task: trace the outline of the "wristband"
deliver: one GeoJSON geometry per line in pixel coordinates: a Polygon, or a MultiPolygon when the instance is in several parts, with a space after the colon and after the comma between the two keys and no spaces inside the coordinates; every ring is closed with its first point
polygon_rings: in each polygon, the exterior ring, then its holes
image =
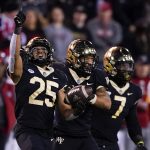
{"type": "Polygon", "coordinates": [[[136,144],[139,145],[144,145],[144,141],[140,141],[136,144]]]}
{"type": "Polygon", "coordinates": [[[22,29],[22,27],[15,27],[14,33],[18,35],[21,33],[22,29]]]}
{"type": "Polygon", "coordinates": [[[94,98],[89,101],[90,103],[91,104],[95,104],[97,100],[97,96],[98,95],[94,94],[94,98]]]}

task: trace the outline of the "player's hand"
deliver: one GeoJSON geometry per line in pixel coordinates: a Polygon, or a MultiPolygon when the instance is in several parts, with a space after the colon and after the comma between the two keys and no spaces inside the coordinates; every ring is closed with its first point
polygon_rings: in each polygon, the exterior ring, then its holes
{"type": "Polygon", "coordinates": [[[16,26],[16,28],[22,27],[26,19],[26,18],[25,14],[21,11],[19,11],[17,15],[14,17],[14,21],[16,26]]]}
{"type": "Polygon", "coordinates": [[[82,98],[84,97],[80,96],[80,91],[71,92],[76,89],[74,88],[70,90],[66,93],[66,97],[64,101],[65,103],[71,105],[73,109],[74,108],[81,108],[79,109],[84,108],[85,108],[85,107],[87,103],[87,101],[82,98]]]}
{"type": "Polygon", "coordinates": [[[147,150],[147,148],[142,144],[143,145],[140,144],[138,145],[137,146],[136,150],[147,150]]]}
{"type": "Polygon", "coordinates": [[[73,109],[77,112],[83,112],[86,107],[88,103],[86,99],[87,99],[88,95],[84,95],[83,88],[85,87],[80,86],[76,86],[74,87],[68,91],[67,90],[66,96],[65,103],[71,105],[73,109]]]}
{"type": "Polygon", "coordinates": [[[74,87],[72,86],[68,86],[68,85],[64,87],[64,91],[66,94],[74,87]]]}
{"type": "Polygon", "coordinates": [[[81,98],[76,95],[74,95],[74,97],[68,100],[68,96],[67,98],[65,98],[64,102],[67,104],[72,106],[74,116],[78,116],[83,113],[86,107],[86,105],[85,101],[83,101],[80,99],[81,98]]]}
{"type": "Polygon", "coordinates": [[[72,113],[76,116],[79,116],[81,114],[85,111],[87,105],[85,105],[87,104],[81,101],[79,101],[75,103],[73,109],[74,112],[72,113]]]}

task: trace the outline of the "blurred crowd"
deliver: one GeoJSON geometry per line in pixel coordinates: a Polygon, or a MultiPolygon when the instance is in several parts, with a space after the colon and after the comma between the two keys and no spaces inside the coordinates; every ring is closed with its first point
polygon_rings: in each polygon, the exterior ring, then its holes
{"type": "MultiPolygon", "coordinates": [[[[12,130],[15,123],[15,119],[13,111],[15,103],[14,88],[13,84],[7,76],[6,71],[8,60],[10,39],[14,30],[14,23],[13,19],[19,10],[21,5],[26,17],[26,21],[22,31],[22,45],[25,46],[30,39],[37,36],[46,37],[52,44],[55,50],[54,56],[55,60],[63,62],[65,61],[66,53],[66,49],[68,45],[72,40],[80,38],[81,39],[87,39],[93,42],[99,57],[99,66],[102,66],[103,55],[108,48],[115,45],[120,45],[128,48],[131,52],[135,60],[135,74],[133,78],[133,82],[139,85],[143,92],[143,97],[139,103],[137,112],[147,147],[150,148],[150,0],[87,0],[34,0],[24,0],[18,4],[18,1],[12,0],[0,1],[0,150],[4,150],[4,146],[9,147],[8,143],[11,129],[12,130]]],[[[133,143],[131,143],[126,134],[126,129],[124,124],[119,134],[119,142],[122,146],[121,150],[130,150],[134,149],[133,143]]]]}

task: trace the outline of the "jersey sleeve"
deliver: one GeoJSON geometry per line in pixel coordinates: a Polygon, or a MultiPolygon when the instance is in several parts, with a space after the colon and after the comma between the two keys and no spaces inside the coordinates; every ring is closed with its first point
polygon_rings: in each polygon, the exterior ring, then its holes
{"type": "Polygon", "coordinates": [[[103,87],[107,88],[107,81],[108,79],[103,71],[99,69],[96,69],[95,72],[95,77],[96,89],[101,88],[99,87],[103,87]]]}
{"type": "Polygon", "coordinates": [[[52,62],[52,67],[63,72],[65,71],[65,64],[63,63],[58,62],[54,62],[53,64],[52,62]]]}
{"type": "Polygon", "coordinates": [[[68,83],[68,79],[65,73],[59,70],[60,71],[56,70],[59,71],[57,73],[60,80],[59,81],[59,89],[60,89],[64,88],[67,84],[68,83]]]}
{"type": "Polygon", "coordinates": [[[136,97],[135,102],[136,104],[138,100],[142,98],[142,91],[140,87],[138,86],[136,86],[135,95],[136,97]]]}

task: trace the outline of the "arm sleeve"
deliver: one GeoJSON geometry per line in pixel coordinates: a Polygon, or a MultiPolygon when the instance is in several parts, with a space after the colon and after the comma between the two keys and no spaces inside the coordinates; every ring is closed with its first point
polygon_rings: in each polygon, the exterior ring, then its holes
{"type": "Polygon", "coordinates": [[[138,142],[143,141],[142,133],[140,125],[138,121],[138,120],[136,112],[136,108],[137,104],[133,106],[132,107],[129,112],[125,119],[126,120],[128,132],[130,137],[135,144],[140,143],[138,142]]]}

